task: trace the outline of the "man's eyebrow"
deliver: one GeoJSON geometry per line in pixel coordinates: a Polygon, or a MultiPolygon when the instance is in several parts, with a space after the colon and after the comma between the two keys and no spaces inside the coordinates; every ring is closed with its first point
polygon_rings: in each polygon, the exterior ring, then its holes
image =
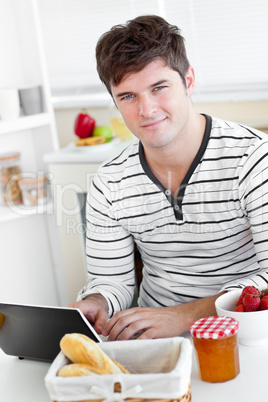
{"type": "MultiPolygon", "coordinates": [[[[149,84],[149,88],[153,88],[163,84],[163,83],[167,83],[168,81],[167,79],[163,79],[161,80],[160,80],[150,85],[149,84]]],[[[126,92],[121,92],[117,94],[116,93],[116,98],[122,97],[126,96],[135,92],[131,91],[124,91],[126,92]]]]}
{"type": "Polygon", "coordinates": [[[167,83],[169,81],[167,79],[164,79],[160,80],[157,82],[149,86],[152,88],[160,85],[164,83],[167,83]]]}
{"type": "Polygon", "coordinates": [[[116,98],[118,98],[126,96],[132,93],[131,91],[127,91],[125,92],[121,92],[117,94],[116,93],[116,98]]]}

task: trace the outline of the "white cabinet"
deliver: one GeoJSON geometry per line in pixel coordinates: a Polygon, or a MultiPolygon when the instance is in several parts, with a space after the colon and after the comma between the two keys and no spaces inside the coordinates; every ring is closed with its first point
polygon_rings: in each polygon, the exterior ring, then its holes
{"type": "MultiPolygon", "coordinates": [[[[50,172],[53,177],[53,194],[55,208],[57,212],[58,231],[63,255],[65,274],[67,285],[69,302],[75,302],[78,292],[86,283],[86,270],[84,242],[86,233],[86,226],[81,213],[84,212],[85,204],[81,205],[79,202],[79,194],[83,195],[87,193],[91,182],[99,166],[99,163],[58,163],[54,161],[49,163],[49,168],[50,172]]],[[[56,152],[51,158],[57,159],[56,152]]],[[[86,199],[81,198],[84,203],[86,199]]]]}
{"type": "Polygon", "coordinates": [[[91,147],[75,147],[69,146],[58,151],[45,155],[45,160],[48,164],[51,180],[55,209],[57,213],[58,230],[61,246],[63,252],[64,268],[69,300],[71,302],[75,301],[79,290],[86,284],[86,275],[85,252],[84,244],[86,232],[85,207],[85,196],[89,190],[90,184],[98,169],[101,163],[108,159],[112,158],[121,153],[131,143],[133,139],[123,141],[115,139],[111,142],[106,144],[98,145],[97,148],[91,147]]]}
{"type": "MultiPolygon", "coordinates": [[[[43,113],[25,116],[20,116],[17,120],[9,121],[0,120],[0,154],[11,151],[19,151],[21,155],[20,167],[23,173],[30,173],[47,172],[47,167],[44,161],[43,154],[59,149],[53,110],[50,100],[50,90],[47,76],[39,22],[37,4],[35,0],[0,0],[0,46],[1,52],[0,75],[0,88],[11,87],[20,88],[28,86],[41,85],[43,100],[43,113]]],[[[65,305],[67,301],[65,280],[63,273],[63,265],[60,251],[54,207],[52,201],[43,207],[7,206],[0,206],[0,301],[19,303],[29,303],[47,305],[65,305]]]]}

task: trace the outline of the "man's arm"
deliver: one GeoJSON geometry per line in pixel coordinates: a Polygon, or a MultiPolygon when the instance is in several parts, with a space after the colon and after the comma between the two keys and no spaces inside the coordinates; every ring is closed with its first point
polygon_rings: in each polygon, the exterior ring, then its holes
{"type": "Polygon", "coordinates": [[[102,333],[105,336],[109,336],[108,340],[126,340],[131,338],[136,334],[142,332],[136,339],[148,339],[178,336],[185,332],[189,331],[191,325],[200,318],[210,316],[216,315],[215,305],[215,301],[219,296],[225,292],[188,303],[173,307],[145,308],[133,308],[116,313],[107,323],[102,333]]]}
{"type": "MultiPolygon", "coordinates": [[[[257,263],[252,260],[248,263],[248,269],[256,272],[232,281],[223,286],[221,290],[235,290],[250,285],[254,286],[260,289],[265,289],[268,285],[268,144],[265,142],[260,142],[257,147],[252,147],[248,151],[248,155],[243,162],[239,176],[239,199],[245,215],[248,220],[252,234],[257,259],[257,263]]],[[[249,247],[253,247],[249,243],[249,247]]]]}
{"type": "Polygon", "coordinates": [[[86,245],[86,255],[88,279],[87,285],[79,292],[77,301],[81,301],[91,294],[101,293],[108,303],[108,313],[111,317],[115,312],[130,307],[134,293],[135,283],[134,258],[134,243],[131,234],[119,223],[114,215],[114,210],[108,181],[113,179],[113,174],[108,175],[99,170],[92,183],[87,197],[86,214],[87,222],[86,245]]]}

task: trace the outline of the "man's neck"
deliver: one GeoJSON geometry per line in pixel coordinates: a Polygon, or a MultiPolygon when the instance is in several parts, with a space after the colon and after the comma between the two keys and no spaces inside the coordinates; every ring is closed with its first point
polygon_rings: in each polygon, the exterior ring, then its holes
{"type": "Polygon", "coordinates": [[[205,117],[196,113],[194,119],[192,119],[191,125],[187,128],[187,132],[179,138],[175,145],[173,144],[169,147],[149,149],[144,149],[146,160],[151,170],[161,183],[168,189],[169,189],[174,197],[177,195],[181,183],[193,162],[202,142],[205,130],[206,122],[205,117]]]}

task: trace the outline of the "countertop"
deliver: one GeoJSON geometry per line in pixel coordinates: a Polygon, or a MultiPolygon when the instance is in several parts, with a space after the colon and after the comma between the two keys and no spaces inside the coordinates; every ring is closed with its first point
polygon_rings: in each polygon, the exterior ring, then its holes
{"type": "Polygon", "coordinates": [[[123,141],[118,138],[114,138],[111,142],[98,145],[90,146],[76,146],[75,141],[71,143],[67,146],[58,150],[44,155],[44,161],[49,164],[52,163],[86,163],[84,162],[93,163],[100,162],[100,163],[117,155],[125,149],[133,141],[134,137],[133,138],[123,141]]]}
{"type": "MultiPolygon", "coordinates": [[[[191,379],[192,393],[192,402],[238,402],[236,401],[250,402],[259,400],[263,401],[267,400],[267,373],[268,347],[251,347],[239,345],[240,369],[240,374],[233,380],[223,383],[212,384],[201,381],[199,377],[195,353],[193,351],[193,362],[191,379]]],[[[51,402],[44,382],[44,378],[49,368],[50,364],[48,363],[25,360],[20,360],[16,357],[5,355],[0,348],[0,361],[1,401],[8,402],[51,402]]]]}

